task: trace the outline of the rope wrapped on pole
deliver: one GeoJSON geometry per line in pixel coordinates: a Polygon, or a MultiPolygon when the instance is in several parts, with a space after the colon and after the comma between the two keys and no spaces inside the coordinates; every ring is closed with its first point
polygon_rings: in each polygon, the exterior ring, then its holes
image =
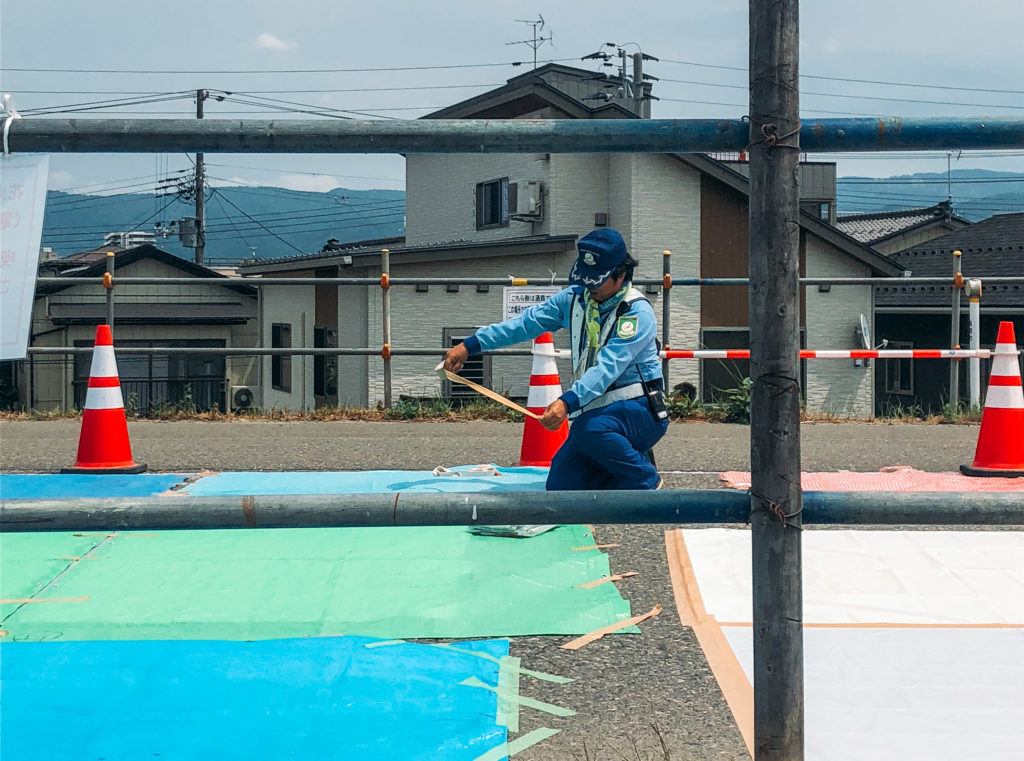
{"type": "MultiPolygon", "coordinates": [[[[750,122],[741,119],[457,120],[312,120],[146,119],[22,119],[10,124],[10,152],[85,153],[397,153],[408,154],[487,153],[666,153],[733,152],[750,148],[750,122]]],[[[806,152],[1024,148],[1024,119],[1017,117],[945,117],[929,118],[881,117],[807,120],[799,127],[799,146],[806,152]]]]}
{"type": "MultiPolygon", "coordinates": [[[[100,498],[27,501],[0,501],[0,532],[302,528],[380,526],[451,526],[543,524],[747,524],[750,516],[750,495],[740,490],[712,489],[702,490],[551,492],[407,493],[326,495],[237,496],[167,496],[107,499],[100,498]]],[[[940,493],[805,492],[803,523],[829,525],[1024,525],[1024,500],[1021,492],[940,493]]]]}

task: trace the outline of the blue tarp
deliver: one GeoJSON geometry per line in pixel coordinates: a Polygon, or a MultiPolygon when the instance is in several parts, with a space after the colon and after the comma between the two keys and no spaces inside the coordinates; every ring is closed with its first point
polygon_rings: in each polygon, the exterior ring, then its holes
{"type": "Polygon", "coordinates": [[[459,476],[435,476],[429,471],[276,472],[226,472],[204,478],[183,488],[184,493],[197,496],[274,495],[297,494],[341,494],[403,492],[467,492],[543,490],[548,472],[547,468],[527,467],[498,468],[500,476],[466,472],[471,466],[452,468],[466,474],[459,476]]]}
{"type": "Polygon", "coordinates": [[[82,474],[0,474],[0,500],[56,499],[135,497],[143,497],[156,495],[183,481],[188,476],[181,474],[146,474],[124,475],[82,474]]]}
{"type": "Polygon", "coordinates": [[[382,759],[473,759],[507,741],[507,729],[496,724],[497,698],[493,691],[459,684],[471,676],[489,685],[498,685],[499,658],[508,654],[507,639],[459,643],[459,650],[405,642],[366,647],[377,641],[358,637],[328,637],[245,642],[211,641],[83,642],[12,643],[0,645],[3,670],[0,688],[0,756],[5,761],[77,761],[81,759],[186,761],[270,759],[382,759]]]}

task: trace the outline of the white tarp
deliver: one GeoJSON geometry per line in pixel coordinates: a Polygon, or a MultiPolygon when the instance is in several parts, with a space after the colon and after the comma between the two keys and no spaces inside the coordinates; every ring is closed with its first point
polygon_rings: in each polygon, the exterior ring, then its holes
{"type": "Polygon", "coordinates": [[[44,155],[0,156],[0,360],[21,359],[26,356],[39,256],[47,185],[49,155],[44,155]]]}
{"type": "MultiPolygon", "coordinates": [[[[821,530],[803,533],[806,754],[807,761],[903,761],[907,759],[1008,761],[1021,758],[1024,738],[1024,533],[1008,531],[869,531],[821,530]]],[[[746,691],[752,679],[750,531],[709,529],[682,531],[702,605],[720,629],[746,677],[746,691]]]]}

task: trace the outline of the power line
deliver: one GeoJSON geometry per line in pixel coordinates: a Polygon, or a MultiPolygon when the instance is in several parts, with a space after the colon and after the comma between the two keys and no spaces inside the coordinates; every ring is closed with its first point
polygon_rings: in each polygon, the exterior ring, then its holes
{"type": "MultiPolygon", "coordinates": [[[[299,253],[305,253],[293,244],[265,227],[260,223],[253,219],[252,221],[254,222],[269,233],[299,253]]],[[[251,219],[251,217],[229,199],[214,188],[213,190],[214,194],[218,195],[222,200],[230,205],[245,216],[251,219]]]]}
{"type": "MultiPolygon", "coordinates": [[[[877,179],[872,178],[854,179],[845,179],[841,178],[837,180],[837,185],[925,185],[936,184],[947,185],[947,179],[912,178],[902,179],[891,178],[877,179]]],[[[949,181],[953,184],[984,184],[1007,183],[1019,183],[1024,185],[1024,177],[1015,178],[1011,177],[1000,177],[997,178],[953,179],[949,181]]]]}
{"type": "MultiPolygon", "coordinates": [[[[800,96],[842,98],[858,100],[877,101],[922,104],[1001,109],[1024,109],[1024,105],[1000,104],[987,104],[902,98],[898,97],[872,96],[836,93],[828,93],[802,90],[800,96]]],[[[747,90],[749,86],[722,84],[685,80],[675,80],[661,77],[661,81],[696,85],[700,86],[747,90]]],[[[662,97],[659,99],[672,101],[677,99],[662,97]]],[[[740,105],[720,103],[719,105],[740,105]]]]}
{"type": "MultiPolygon", "coordinates": [[[[316,74],[409,71],[428,71],[502,67],[506,66],[519,67],[524,65],[526,61],[505,61],[489,63],[388,67],[361,67],[306,69],[237,69],[233,70],[165,69],[82,69],[60,68],[0,67],[0,71],[15,72],[83,74],[81,73],[98,74],[162,75],[184,75],[199,74],[208,75],[303,74],[316,74]]],[[[537,61],[542,64],[555,63],[578,62],[578,57],[537,61]]]]}
{"type": "Polygon", "coordinates": [[[21,114],[39,116],[54,113],[66,113],[91,110],[99,108],[115,108],[123,106],[134,106],[173,101],[189,98],[189,94],[179,93],[164,93],[146,98],[135,98],[113,99],[54,105],[23,109],[21,114]]]}
{"type": "MultiPolygon", "coordinates": [[[[246,91],[252,94],[320,94],[360,92],[407,91],[422,91],[452,89],[466,89],[496,87],[505,86],[505,82],[493,83],[403,86],[397,87],[343,88],[317,89],[296,89],[252,90],[246,91]]],[[[151,96],[161,94],[153,91],[99,90],[94,91],[86,90],[69,91],[65,90],[4,90],[13,94],[53,94],[76,95],[124,95],[151,96]]],[[[221,92],[229,92],[224,90],[217,90],[221,92]]]]}
{"type": "MultiPolygon", "coordinates": [[[[920,83],[874,80],[807,74],[799,74],[800,78],[868,84],[888,86],[917,87],[917,88],[1010,94],[1024,94],[1021,90],[998,89],[927,84],[920,83]]],[[[747,73],[749,69],[742,67],[710,64],[698,62],[660,58],[661,62],[704,68],[733,71],[747,73]]]]}

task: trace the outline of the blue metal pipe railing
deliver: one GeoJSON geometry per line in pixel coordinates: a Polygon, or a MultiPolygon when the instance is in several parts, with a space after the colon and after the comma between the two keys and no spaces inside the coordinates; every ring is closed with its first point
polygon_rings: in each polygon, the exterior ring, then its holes
{"type": "MultiPolygon", "coordinates": [[[[0,501],[0,532],[280,528],[526,524],[747,524],[751,510],[750,495],[739,490],[711,490],[479,493],[392,493],[388,494],[176,497],[23,501],[0,501]]],[[[935,493],[804,492],[802,523],[841,525],[1024,525],[1024,478],[1019,493],[935,493]]]]}
{"type": "MultiPolygon", "coordinates": [[[[214,153],[683,153],[739,151],[749,148],[750,123],[743,119],[501,120],[338,120],[28,119],[13,121],[8,141],[12,152],[137,153],[203,152],[214,153]]],[[[820,119],[803,122],[800,131],[800,150],[807,152],[1024,148],[1024,117],[918,118],[893,117],[820,119]]]]}

